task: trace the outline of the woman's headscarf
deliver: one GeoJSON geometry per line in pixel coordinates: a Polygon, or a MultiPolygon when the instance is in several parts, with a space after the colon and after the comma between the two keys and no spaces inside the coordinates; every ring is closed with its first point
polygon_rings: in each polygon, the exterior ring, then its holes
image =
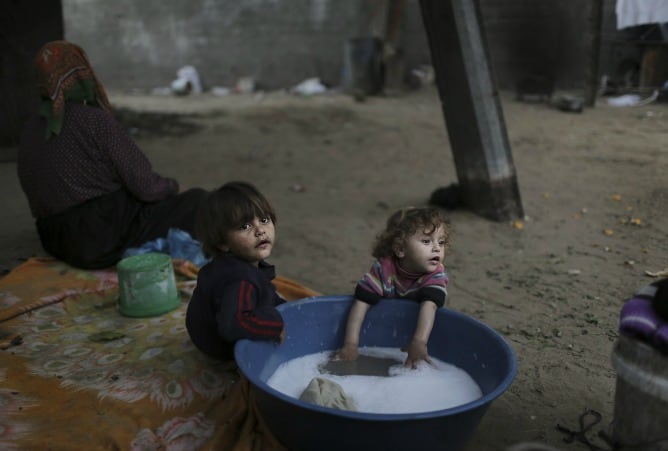
{"type": "Polygon", "coordinates": [[[38,51],[34,62],[37,87],[43,100],[40,110],[40,114],[47,118],[46,140],[50,137],[52,133],[58,135],[61,131],[66,101],[70,100],[94,104],[98,105],[111,113],[111,108],[104,88],[97,78],[83,49],[77,45],[64,40],[48,42],[38,51]]]}

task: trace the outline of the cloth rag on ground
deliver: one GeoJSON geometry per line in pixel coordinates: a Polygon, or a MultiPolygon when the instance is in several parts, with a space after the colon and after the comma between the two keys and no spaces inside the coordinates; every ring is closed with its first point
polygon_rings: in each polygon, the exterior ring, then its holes
{"type": "Polygon", "coordinates": [[[314,377],[307,386],[300,396],[300,400],[322,406],[343,410],[356,411],[356,407],[353,401],[345,392],[339,384],[331,380],[321,377],[314,377]]]}
{"type": "Polygon", "coordinates": [[[619,330],[621,334],[638,339],[643,341],[664,353],[668,353],[668,322],[660,316],[654,306],[657,305],[656,300],[659,289],[668,279],[663,280],[647,285],[640,290],[631,298],[626,301],[623,306],[620,313],[619,330]]]}
{"type": "MultiPolygon", "coordinates": [[[[188,295],[182,294],[179,308],[159,316],[143,318],[124,317],[117,311],[118,281],[115,269],[92,271],[79,270],[52,258],[30,258],[0,280],[0,449],[33,449],[196,450],[285,450],[267,428],[256,408],[252,389],[233,362],[217,362],[204,356],[190,342],[184,324],[188,295]]],[[[278,277],[274,281],[279,291],[288,301],[319,294],[290,279],[278,277]]],[[[197,268],[185,261],[174,260],[178,280],[195,277],[197,268]]]]}

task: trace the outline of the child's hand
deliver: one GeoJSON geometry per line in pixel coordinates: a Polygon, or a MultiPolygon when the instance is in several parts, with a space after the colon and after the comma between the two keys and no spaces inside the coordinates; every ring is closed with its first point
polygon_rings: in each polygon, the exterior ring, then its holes
{"type": "Polygon", "coordinates": [[[277,341],[278,341],[279,344],[282,344],[284,342],[285,338],[285,330],[284,328],[282,329],[277,341]]]}
{"type": "Polygon", "coordinates": [[[404,367],[410,367],[415,370],[419,361],[423,360],[430,364],[432,363],[432,361],[428,354],[427,343],[419,340],[413,339],[408,345],[404,346],[401,350],[408,353],[408,355],[404,363],[404,367]]]}
{"type": "Polygon", "coordinates": [[[338,351],[334,357],[335,360],[352,361],[356,360],[358,357],[358,348],[357,344],[353,344],[345,343],[343,347],[338,351]]]}

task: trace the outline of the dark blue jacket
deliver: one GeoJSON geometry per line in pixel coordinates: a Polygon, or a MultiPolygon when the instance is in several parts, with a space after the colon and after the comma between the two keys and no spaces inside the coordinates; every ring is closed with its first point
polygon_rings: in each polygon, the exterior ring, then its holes
{"type": "Polygon", "coordinates": [[[231,256],[221,256],[215,258],[200,269],[198,276],[197,285],[187,308],[186,327],[194,345],[203,352],[217,359],[232,359],[234,343],[241,338],[278,340],[283,329],[282,317],[275,307],[285,301],[279,297],[272,282],[275,275],[274,267],[264,261],[259,261],[259,267],[231,256]]]}

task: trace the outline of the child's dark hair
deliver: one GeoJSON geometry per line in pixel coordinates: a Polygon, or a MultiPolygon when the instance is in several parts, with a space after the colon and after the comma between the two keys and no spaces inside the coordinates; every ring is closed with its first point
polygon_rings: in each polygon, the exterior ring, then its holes
{"type": "Polygon", "coordinates": [[[274,209],[268,201],[253,184],[237,181],[227,183],[214,191],[209,192],[198,209],[195,228],[196,238],[201,242],[205,254],[211,258],[223,254],[220,248],[225,242],[228,232],[237,228],[250,221],[256,216],[260,218],[267,216],[271,218],[272,222],[276,223],[276,214],[274,209]]]}
{"type": "Polygon", "coordinates": [[[445,247],[447,251],[450,240],[450,230],[448,222],[443,212],[437,208],[427,207],[418,208],[414,207],[410,207],[399,210],[391,215],[387,221],[385,230],[376,238],[372,253],[373,257],[377,258],[388,257],[394,255],[394,250],[396,246],[400,246],[404,244],[407,238],[419,231],[423,231],[428,234],[433,233],[439,226],[443,226],[445,237],[445,247]]]}

